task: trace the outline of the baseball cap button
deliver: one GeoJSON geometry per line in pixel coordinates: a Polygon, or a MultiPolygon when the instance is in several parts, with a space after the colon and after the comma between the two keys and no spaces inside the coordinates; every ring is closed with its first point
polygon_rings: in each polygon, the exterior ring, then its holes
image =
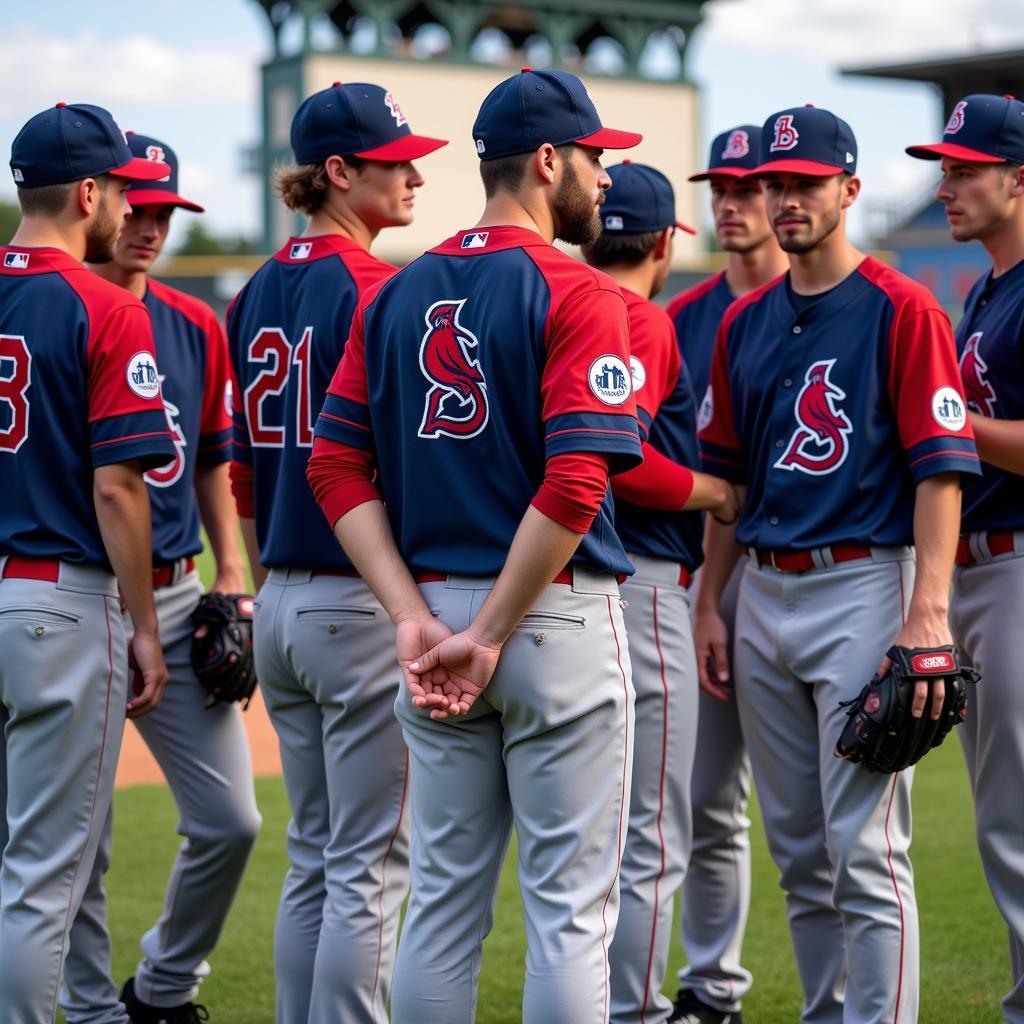
{"type": "Polygon", "coordinates": [[[59,102],[55,104],[56,109],[57,108],[64,108],[68,105],[64,102],[59,102]]]}
{"type": "Polygon", "coordinates": [[[534,70],[532,66],[524,66],[521,68],[521,72],[524,73],[532,72],[534,70]]]}

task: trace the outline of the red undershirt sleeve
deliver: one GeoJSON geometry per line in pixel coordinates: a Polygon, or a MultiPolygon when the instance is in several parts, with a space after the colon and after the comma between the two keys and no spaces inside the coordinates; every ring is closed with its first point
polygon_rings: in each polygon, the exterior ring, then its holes
{"type": "Polygon", "coordinates": [[[576,533],[583,534],[587,533],[607,493],[609,474],[608,455],[582,451],[552,455],[546,462],[545,477],[531,503],[541,513],[576,533]]]}
{"type": "Polygon", "coordinates": [[[332,528],[337,521],[350,510],[369,501],[380,500],[380,495],[373,484],[374,462],[372,453],[316,435],[307,468],[307,477],[316,499],[332,528]]]}
{"type": "Polygon", "coordinates": [[[674,511],[681,511],[692,492],[694,484],[694,478],[692,470],[673,461],[651,446],[649,442],[643,442],[642,449],[644,460],[642,464],[612,478],[612,489],[615,496],[643,508],[674,511]]]}
{"type": "Polygon", "coordinates": [[[254,503],[253,466],[233,459],[230,464],[229,471],[232,493],[235,499],[237,512],[240,517],[251,519],[255,516],[254,503]]]}

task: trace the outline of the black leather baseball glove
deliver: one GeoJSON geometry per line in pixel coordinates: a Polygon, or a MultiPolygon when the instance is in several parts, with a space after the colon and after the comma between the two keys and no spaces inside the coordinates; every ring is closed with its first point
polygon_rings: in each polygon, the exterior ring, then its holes
{"type": "Polygon", "coordinates": [[[196,675],[208,694],[206,707],[210,708],[220,703],[241,702],[243,710],[247,708],[257,684],[252,647],[252,629],[253,597],[242,594],[207,593],[201,597],[192,617],[194,629],[191,650],[191,661],[196,675]]]}
{"type": "Polygon", "coordinates": [[[871,771],[894,773],[914,764],[931,749],[941,744],[950,731],[967,717],[968,687],[979,680],[979,673],[960,664],[955,646],[928,648],[909,648],[893,646],[886,653],[892,664],[883,676],[876,675],[854,700],[842,702],[849,716],[837,743],[836,754],[871,771]],[[921,718],[915,718],[910,713],[917,681],[928,681],[930,691],[935,681],[941,679],[945,685],[945,695],[940,718],[930,718],[930,693],[921,718]]]}

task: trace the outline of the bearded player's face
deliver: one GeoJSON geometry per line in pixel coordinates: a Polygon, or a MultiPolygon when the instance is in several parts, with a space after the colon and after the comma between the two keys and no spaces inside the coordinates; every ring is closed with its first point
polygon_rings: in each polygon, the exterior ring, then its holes
{"type": "Polygon", "coordinates": [[[830,236],[840,224],[844,199],[845,175],[837,174],[825,177],[815,177],[786,172],[767,175],[762,179],[767,213],[780,246],[785,252],[797,254],[810,252],[830,236]]]}
{"type": "Polygon", "coordinates": [[[601,233],[600,207],[604,201],[604,193],[611,185],[611,180],[601,163],[602,150],[587,146],[573,145],[569,151],[569,157],[562,162],[561,178],[557,186],[553,204],[556,237],[572,245],[585,245],[594,242],[601,233]]]}
{"type": "Polygon", "coordinates": [[[132,211],[125,195],[131,182],[115,177],[111,177],[97,181],[99,192],[97,207],[86,233],[86,245],[85,260],[90,263],[109,263],[114,257],[117,240],[123,228],[127,215],[132,211]]]}

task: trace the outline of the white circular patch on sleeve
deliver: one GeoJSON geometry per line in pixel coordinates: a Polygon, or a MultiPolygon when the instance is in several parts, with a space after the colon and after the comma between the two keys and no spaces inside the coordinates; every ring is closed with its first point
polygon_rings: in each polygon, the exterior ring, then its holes
{"type": "Polygon", "coordinates": [[[126,379],[129,387],[138,397],[149,400],[158,398],[160,394],[160,382],[155,357],[151,352],[139,351],[132,356],[128,363],[126,370],[126,379]]]}
{"type": "Polygon", "coordinates": [[[230,379],[225,383],[224,394],[224,403],[228,416],[231,416],[233,412],[233,384],[230,379]]]}
{"type": "Polygon", "coordinates": [[[958,392],[952,386],[944,386],[935,391],[932,398],[932,415],[936,422],[946,430],[959,431],[965,427],[967,420],[967,412],[964,401],[958,392]]]}
{"type": "Polygon", "coordinates": [[[588,373],[588,383],[593,394],[607,405],[618,406],[624,403],[632,393],[630,369],[622,359],[612,354],[608,354],[595,359],[590,366],[588,373]]]}
{"type": "Polygon", "coordinates": [[[642,389],[646,381],[646,371],[642,363],[636,356],[630,356],[630,363],[632,386],[634,393],[642,389]]]}
{"type": "Polygon", "coordinates": [[[711,385],[709,384],[699,408],[697,420],[697,428],[700,432],[709,425],[713,418],[714,411],[713,398],[713,393],[711,385]]]}

